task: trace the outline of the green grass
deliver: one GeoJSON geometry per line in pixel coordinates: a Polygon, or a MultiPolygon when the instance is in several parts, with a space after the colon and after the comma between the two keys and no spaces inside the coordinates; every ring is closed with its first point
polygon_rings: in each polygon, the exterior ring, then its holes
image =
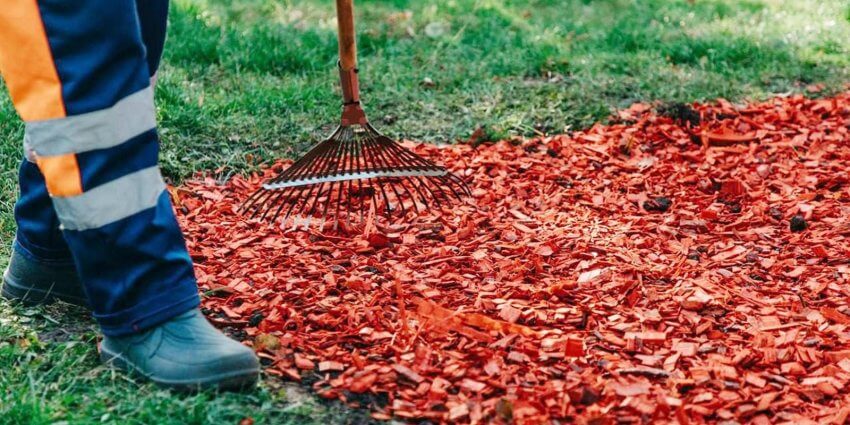
{"type": "MultiPolygon", "coordinates": [[[[608,117],[612,110],[639,100],[681,101],[756,98],[800,90],[809,83],[822,82],[834,90],[850,79],[850,26],[846,19],[846,1],[686,1],[445,0],[435,2],[359,1],[361,69],[364,102],[373,120],[388,134],[432,142],[451,142],[468,137],[479,126],[495,137],[533,134],[535,128],[549,132],[584,127],[608,117]]],[[[329,131],[339,116],[333,1],[178,0],[172,22],[170,44],[159,97],[167,148],[162,161],[170,174],[184,176],[197,168],[208,169],[224,166],[240,169],[258,160],[298,154],[329,131]]]]}
{"type": "MultiPolygon", "coordinates": [[[[388,134],[432,142],[452,142],[465,139],[480,126],[493,138],[582,128],[606,119],[612,111],[636,101],[696,101],[722,97],[737,101],[803,91],[808,84],[823,83],[827,94],[844,88],[850,77],[850,4],[839,0],[439,0],[358,0],[363,98],[374,122],[388,134]]],[[[162,161],[166,174],[176,181],[202,169],[227,173],[249,170],[275,158],[296,156],[332,129],[339,113],[333,2],[329,0],[173,0],[169,41],[157,93],[163,143],[162,161]]],[[[100,367],[96,361],[94,325],[77,311],[71,319],[52,309],[23,309],[0,303],[0,423],[99,422],[233,423],[249,415],[261,423],[332,423],[362,420],[309,398],[293,404],[270,379],[254,394],[180,396],[133,382],[100,367]],[[58,331],[64,327],[75,331],[66,335],[58,331]]],[[[5,93],[0,93],[0,263],[3,268],[14,229],[12,214],[22,128],[5,93]]]]}
{"type": "Polygon", "coordinates": [[[336,423],[340,418],[357,423],[365,422],[364,413],[345,411],[341,404],[321,404],[297,385],[268,380],[256,391],[243,394],[230,393],[219,395],[212,393],[181,395],[130,379],[99,364],[95,347],[97,340],[96,327],[83,310],[69,306],[55,306],[29,309],[0,302],[0,416],[0,424],[12,424],[103,423],[138,424],[237,424],[241,419],[252,418],[256,423],[273,424],[319,424],[336,423]]]}

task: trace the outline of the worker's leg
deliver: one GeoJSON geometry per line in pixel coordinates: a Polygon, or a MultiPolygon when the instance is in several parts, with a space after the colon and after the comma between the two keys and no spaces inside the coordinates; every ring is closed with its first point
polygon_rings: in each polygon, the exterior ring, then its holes
{"type": "MultiPolygon", "coordinates": [[[[25,149],[38,166],[95,315],[105,333],[101,356],[114,365],[135,369],[159,383],[171,385],[241,385],[255,381],[259,365],[251,350],[223,336],[204,319],[197,307],[199,301],[192,266],[157,164],[158,148],[149,66],[143,42],[138,9],[134,0],[7,0],[0,10],[0,67],[15,106],[26,123],[25,149]]],[[[45,227],[50,225],[33,215],[29,218],[45,227]]]]}
{"type": "Polygon", "coordinates": [[[140,26],[143,42],[146,48],[149,73],[153,79],[156,74],[163,54],[166,32],[169,0],[136,0],[137,9],[140,22],[140,26]]]}
{"type": "MultiPolygon", "coordinates": [[[[11,0],[0,9],[0,65],[17,110],[27,123],[25,145],[43,175],[71,252],[98,321],[107,335],[124,335],[156,325],[197,306],[198,299],[192,267],[157,165],[158,146],[148,68],[134,1],[92,0],[76,2],[11,0]]],[[[51,217],[40,225],[52,228],[51,217]]]]}
{"type": "MultiPolygon", "coordinates": [[[[44,178],[35,163],[31,154],[21,162],[19,177],[21,191],[15,209],[15,213],[18,229],[9,266],[4,277],[5,284],[2,292],[4,296],[33,304],[48,302],[57,299],[80,305],[87,304],[70,252],[60,229],[59,222],[46,188],[44,178]]],[[[136,2],[143,42],[145,46],[148,71],[152,79],[158,69],[164,46],[168,9],[168,0],[143,0],[136,2]]]]}
{"type": "Polygon", "coordinates": [[[58,299],[74,304],[84,306],[88,304],[68,247],[60,230],[60,224],[45,186],[44,178],[35,164],[28,159],[24,159],[19,171],[20,195],[15,207],[15,216],[18,227],[8,266],[3,275],[2,295],[6,298],[30,304],[46,303],[58,299]]]}
{"type": "Polygon", "coordinates": [[[20,191],[21,195],[15,206],[15,213],[18,226],[17,233],[17,245],[23,249],[25,253],[33,258],[57,264],[71,264],[73,259],[60,229],[60,224],[52,205],[52,202],[47,192],[43,177],[34,162],[24,159],[19,170],[20,191]]]}
{"type": "Polygon", "coordinates": [[[157,325],[198,305],[198,297],[191,262],[171,208],[171,204],[157,166],[158,146],[150,76],[134,0],[91,0],[72,2],[60,0],[9,0],[0,11],[0,66],[19,114],[27,121],[25,143],[43,176],[96,317],[107,335],[125,335],[157,325]]]}

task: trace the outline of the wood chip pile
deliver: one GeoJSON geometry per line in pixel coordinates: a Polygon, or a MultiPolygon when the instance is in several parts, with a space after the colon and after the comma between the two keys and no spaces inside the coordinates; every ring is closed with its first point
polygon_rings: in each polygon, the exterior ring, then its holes
{"type": "Polygon", "coordinates": [[[319,395],[371,410],[374,419],[396,418],[444,423],[654,422],[845,423],[850,413],[850,179],[850,92],[831,98],[786,97],[744,106],[721,101],[710,105],[679,105],[660,114],[642,103],[619,113],[618,123],[567,135],[448,147],[418,145],[413,148],[470,180],[474,195],[468,205],[392,227],[371,221],[338,234],[285,230],[245,219],[237,213],[238,203],[264,180],[281,170],[283,162],[249,178],[235,177],[223,185],[204,177],[172,190],[204,295],[204,308],[213,321],[258,350],[269,373],[310,385],[319,395]]]}

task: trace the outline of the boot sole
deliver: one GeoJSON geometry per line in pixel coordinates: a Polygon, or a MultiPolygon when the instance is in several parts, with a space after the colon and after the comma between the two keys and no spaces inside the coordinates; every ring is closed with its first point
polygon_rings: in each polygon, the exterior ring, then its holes
{"type": "Polygon", "coordinates": [[[49,304],[59,301],[82,307],[88,307],[87,300],[53,291],[48,291],[32,286],[28,286],[19,284],[12,279],[8,270],[3,273],[2,286],[0,290],[0,296],[11,301],[17,301],[28,307],[49,304]]]}
{"type": "Polygon", "coordinates": [[[170,381],[157,379],[145,373],[134,366],[119,353],[113,353],[101,344],[100,349],[100,359],[106,365],[148,380],[162,387],[182,392],[196,392],[206,390],[239,391],[254,388],[259,378],[259,370],[255,368],[228,372],[203,378],[198,380],[170,381]]]}

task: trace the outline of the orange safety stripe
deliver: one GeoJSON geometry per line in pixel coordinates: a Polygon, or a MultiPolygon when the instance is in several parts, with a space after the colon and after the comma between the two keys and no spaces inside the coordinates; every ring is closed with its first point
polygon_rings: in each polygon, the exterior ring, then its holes
{"type": "Polygon", "coordinates": [[[2,0],[0,7],[0,70],[6,82],[16,109],[23,120],[34,121],[66,117],[66,112],[62,94],[62,87],[36,0],[2,0]]]}
{"type": "Polygon", "coordinates": [[[51,156],[36,156],[36,162],[40,170],[44,176],[48,192],[51,196],[58,197],[70,197],[79,195],[83,193],[81,175],[78,162],[75,154],[70,154],[51,156]]]}

